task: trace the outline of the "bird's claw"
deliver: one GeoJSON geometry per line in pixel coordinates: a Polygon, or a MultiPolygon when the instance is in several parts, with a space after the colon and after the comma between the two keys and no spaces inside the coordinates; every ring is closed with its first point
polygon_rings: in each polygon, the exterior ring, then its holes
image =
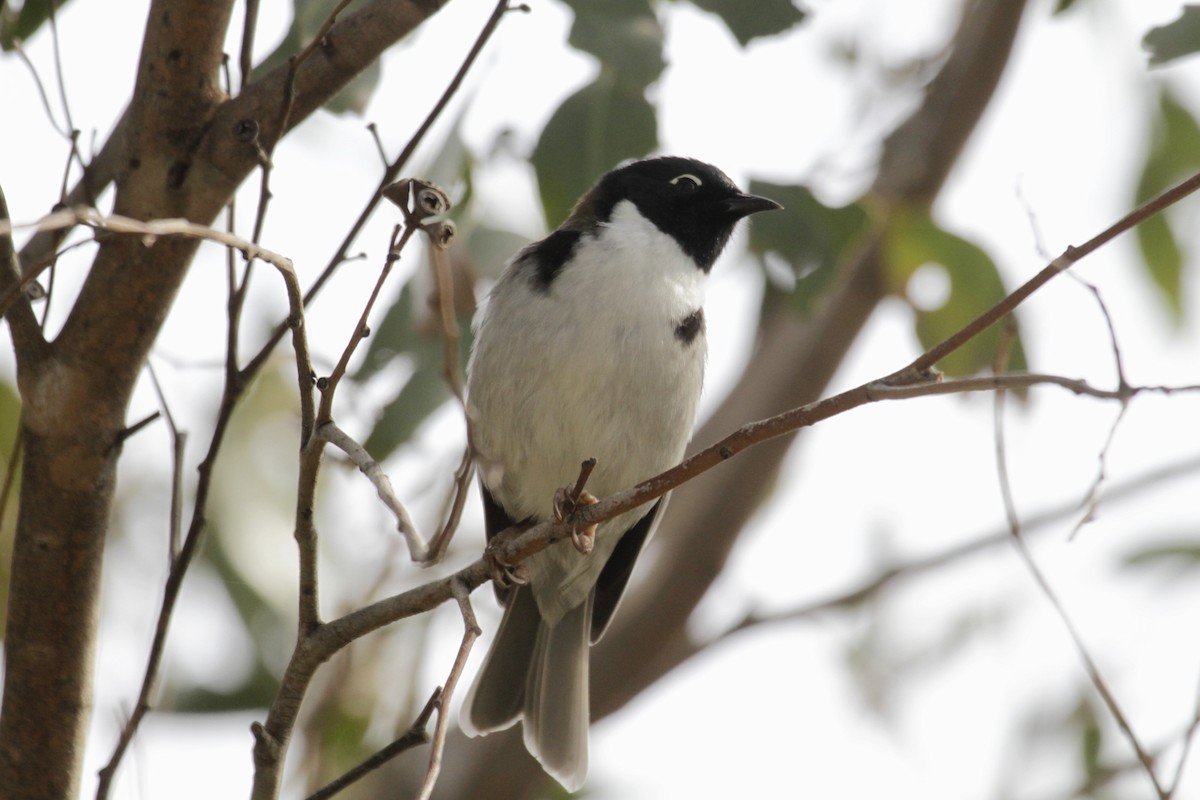
{"type": "Polygon", "coordinates": [[[506,561],[501,554],[501,549],[497,544],[502,541],[500,537],[496,537],[489,542],[484,551],[483,557],[492,581],[502,588],[525,585],[529,582],[528,568],[523,564],[511,564],[506,561]]]}
{"type": "MultiPolygon", "coordinates": [[[[595,504],[599,501],[590,493],[584,490],[579,493],[578,498],[573,499],[569,491],[565,488],[560,488],[555,493],[553,505],[553,511],[556,521],[560,523],[567,521],[574,512],[581,507],[595,504]]],[[[589,555],[593,549],[597,525],[593,524],[581,531],[572,526],[570,536],[573,545],[582,555],[589,555]]]]}

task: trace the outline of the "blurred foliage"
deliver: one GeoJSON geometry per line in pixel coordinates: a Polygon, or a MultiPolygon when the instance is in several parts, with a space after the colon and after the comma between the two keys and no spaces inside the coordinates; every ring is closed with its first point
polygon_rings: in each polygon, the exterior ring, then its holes
{"type": "Polygon", "coordinates": [[[6,3],[0,3],[0,47],[5,51],[12,51],[19,43],[28,39],[50,18],[51,14],[61,12],[70,0],[25,0],[16,12],[6,3]]]}
{"type": "Polygon", "coordinates": [[[806,19],[807,13],[795,6],[791,0],[757,0],[753,3],[748,3],[743,0],[692,0],[697,7],[719,16],[741,45],[745,46],[753,39],[777,34],[787,30],[806,19]]]}
{"type": "Polygon", "coordinates": [[[8,608],[8,589],[10,585],[10,571],[12,560],[13,537],[15,530],[20,482],[19,470],[10,477],[8,468],[12,465],[14,448],[18,446],[17,435],[21,410],[20,399],[10,384],[0,382],[0,490],[7,489],[7,495],[0,498],[3,508],[3,515],[0,519],[0,642],[3,638],[8,608]]]}
{"type": "Polygon", "coordinates": [[[1143,45],[1147,52],[1150,66],[1159,66],[1200,51],[1200,5],[1187,4],[1183,8],[1179,18],[1165,25],[1153,28],[1146,33],[1143,39],[1143,45]]]}
{"type": "Polygon", "coordinates": [[[266,630],[286,630],[291,626],[273,607],[270,601],[245,580],[224,544],[221,531],[215,529],[207,539],[202,557],[205,566],[215,571],[218,579],[225,588],[246,631],[255,645],[250,653],[252,664],[251,668],[236,685],[224,690],[192,685],[168,686],[168,694],[174,694],[167,707],[178,712],[214,713],[268,707],[278,688],[280,675],[271,665],[262,645],[275,645],[276,637],[261,635],[266,630]]]}
{"type": "MultiPolygon", "coordinates": [[[[598,177],[624,160],[645,156],[658,147],[657,113],[645,95],[647,88],[659,78],[665,67],[664,32],[650,0],[562,0],[576,14],[568,41],[573,47],[596,58],[599,63],[598,77],[564,100],[544,127],[531,159],[537,175],[545,219],[549,227],[556,227],[568,216],[575,201],[586,192],[598,177]]],[[[753,4],[734,0],[698,0],[695,5],[720,17],[743,46],[755,38],[782,33],[803,20],[806,15],[789,0],[759,0],[753,4]]]]}
{"type": "MultiPolygon", "coordinates": [[[[388,310],[379,326],[373,330],[367,354],[360,368],[353,375],[354,380],[365,381],[396,357],[403,357],[411,367],[411,373],[395,397],[384,405],[369,436],[364,445],[377,461],[385,458],[410,439],[423,421],[451,397],[444,373],[444,344],[439,332],[419,323],[422,318],[429,319],[433,310],[420,314],[422,305],[428,308],[427,297],[419,296],[415,281],[410,280],[404,287],[398,299],[388,310]]],[[[469,325],[460,319],[460,364],[464,364],[472,339],[469,325]]]]}
{"type": "Polygon", "coordinates": [[[842,207],[829,207],[820,202],[807,187],[752,180],[748,188],[751,193],[773,198],[784,206],[785,213],[766,214],[755,219],[750,228],[749,249],[766,268],[768,256],[775,255],[789,265],[795,280],[794,286],[767,293],[766,301],[775,303],[787,288],[786,300],[800,313],[808,313],[836,276],[838,266],[865,234],[868,217],[863,207],[856,202],[842,207]]]}
{"type": "MultiPolygon", "coordinates": [[[[931,348],[963,327],[1004,297],[1007,293],[996,265],[988,253],[976,244],[942,228],[934,220],[927,208],[895,208],[888,218],[884,237],[885,269],[891,292],[901,298],[907,298],[909,281],[919,269],[932,267],[940,270],[948,282],[949,290],[945,301],[933,308],[915,307],[917,337],[923,349],[931,348]]],[[[993,326],[941,361],[938,366],[950,376],[967,376],[991,367],[1001,344],[1001,327],[993,326]]],[[[1019,335],[1008,357],[1008,368],[1019,372],[1028,368],[1019,335]]]]}
{"type": "Polygon", "coordinates": [[[1126,554],[1122,562],[1124,567],[1148,572],[1152,571],[1156,575],[1178,580],[1189,579],[1194,580],[1200,570],[1200,531],[1190,531],[1173,536],[1168,542],[1165,537],[1154,537],[1161,540],[1153,544],[1137,548],[1126,554]]]}
{"type": "MultiPolygon", "coordinates": [[[[1158,194],[1200,168],[1200,126],[1191,112],[1164,86],[1159,96],[1158,113],[1151,123],[1151,137],[1135,192],[1135,202],[1141,203],[1158,194]]],[[[1146,220],[1136,230],[1137,242],[1150,278],[1159,291],[1175,323],[1181,323],[1183,312],[1182,278],[1185,256],[1172,223],[1172,209],[1146,220]]]]}
{"type": "Polygon", "coordinates": [[[546,221],[550,228],[557,227],[568,215],[574,203],[600,175],[622,160],[646,155],[658,145],[656,112],[645,96],[645,89],[658,78],[665,67],[663,30],[648,0],[610,0],[601,3],[588,0],[565,0],[576,14],[568,42],[574,47],[597,58],[601,66],[597,78],[564,100],[548,121],[530,159],[536,171],[546,221]]]}

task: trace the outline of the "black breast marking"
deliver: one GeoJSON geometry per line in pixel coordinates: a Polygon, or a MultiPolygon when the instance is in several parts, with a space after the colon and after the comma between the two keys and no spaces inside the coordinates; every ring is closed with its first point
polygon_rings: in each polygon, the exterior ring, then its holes
{"type": "Polygon", "coordinates": [[[680,340],[684,345],[690,345],[705,329],[705,323],[703,309],[697,309],[677,324],[674,331],[676,338],[680,340]]]}
{"type": "Polygon", "coordinates": [[[522,255],[523,258],[532,258],[536,266],[534,277],[537,287],[543,292],[548,292],[552,283],[571,256],[582,235],[580,231],[559,229],[546,238],[528,247],[522,255]]]}

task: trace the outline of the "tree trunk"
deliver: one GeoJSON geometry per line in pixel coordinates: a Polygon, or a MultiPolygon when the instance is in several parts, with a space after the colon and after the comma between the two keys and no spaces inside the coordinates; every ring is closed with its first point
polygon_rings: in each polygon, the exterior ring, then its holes
{"type": "MultiPolygon", "coordinates": [[[[25,452],[5,638],[5,680],[0,726],[0,796],[9,800],[64,800],[78,796],[90,705],[102,562],[126,410],[133,388],[197,248],[194,241],[164,238],[148,246],[135,236],[100,234],[100,248],[61,334],[51,344],[42,340],[27,299],[18,300],[7,313],[17,357],[25,452]]],[[[203,225],[212,221],[278,138],[318,108],[385,50],[442,6],[434,0],[374,0],[337,22],[316,54],[294,70],[292,113],[284,118],[288,66],[273,70],[234,98],[227,98],[217,82],[233,0],[154,0],[148,16],[133,99],[103,150],[103,166],[87,173],[71,196],[96,196],[110,179],[115,183],[114,213],[141,219],[183,217],[203,225]],[[257,139],[246,140],[246,129],[257,131],[257,139]]],[[[15,281],[9,237],[3,239],[0,291],[15,281]]],[[[34,252],[52,251],[59,239],[42,234],[30,242],[34,252]]]]}

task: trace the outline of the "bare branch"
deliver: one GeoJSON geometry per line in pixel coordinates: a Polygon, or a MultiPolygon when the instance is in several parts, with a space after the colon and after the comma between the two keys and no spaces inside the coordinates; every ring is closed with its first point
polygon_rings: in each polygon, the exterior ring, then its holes
{"type": "Polygon", "coordinates": [[[371,772],[407,750],[429,742],[430,738],[426,730],[429,721],[435,709],[439,707],[442,696],[442,690],[439,686],[433,693],[418,716],[403,735],[330,783],[308,796],[305,800],[327,800],[371,772]]]}
{"type": "Polygon", "coordinates": [[[359,320],[338,362],[330,375],[319,382],[318,387],[322,393],[318,416],[322,422],[332,420],[332,405],[337,386],[347,370],[350,359],[358,345],[369,333],[368,319],[383,286],[403,248],[418,229],[412,226],[406,226],[401,233],[398,225],[393,232],[384,265],[360,316],[359,320]]]}
{"type": "Polygon", "coordinates": [[[259,0],[246,0],[241,43],[239,51],[239,91],[244,91],[250,80],[252,73],[252,52],[256,35],[259,7],[259,0]]]}
{"type": "MultiPolygon", "coordinates": [[[[304,297],[305,304],[311,303],[326,283],[348,257],[350,249],[382,198],[384,188],[394,183],[429,130],[457,92],[474,63],[506,13],[522,6],[510,6],[509,0],[498,0],[497,4],[459,69],[434,107],[396,158],[387,165],[375,189],[345,236],[335,253],[307,291],[304,297]]],[[[263,347],[247,366],[247,372],[256,371],[266,360],[283,335],[285,329],[281,326],[275,329],[263,347]]],[[[336,27],[332,34],[337,35],[336,27]]]]}
{"type": "Polygon", "coordinates": [[[187,432],[179,430],[153,366],[148,362],[147,367],[162,413],[167,423],[172,439],[172,476],[171,505],[169,515],[168,567],[177,559],[181,538],[183,494],[183,470],[187,437],[187,432]]]}
{"type": "MultiPolygon", "coordinates": [[[[13,228],[4,191],[0,187],[0,286],[6,286],[5,301],[0,303],[0,316],[7,319],[18,355],[23,354],[31,361],[36,361],[35,354],[45,351],[47,344],[24,289],[27,283],[21,272],[20,263],[15,250],[12,234],[13,228]]],[[[18,364],[25,363],[25,359],[21,359],[18,364]]]]}
{"type": "Polygon", "coordinates": [[[441,769],[442,759],[448,727],[450,702],[474,642],[483,633],[479,627],[469,600],[470,589],[461,581],[453,581],[451,588],[452,593],[459,606],[464,625],[464,632],[462,641],[443,690],[437,702],[438,718],[433,739],[429,764],[417,800],[429,800],[441,769]]]}
{"type": "Polygon", "coordinates": [[[259,258],[282,270],[292,270],[292,262],[286,257],[230,233],[192,222],[181,218],[169,219],[139,220],[115,214],[104,215],[93,209],[82,205],[51,213],[32,223],[14,225],[6,219],[0,221],[0,237],[8,236],[15,230],[32,230],[36,232],[63,230],[82,224],[116,233],[135,234],[141,236],[144,245],[151,247],[159,236],[180,236],[211,241],[231,247],[250,257],[259,258]]]}
{"type": "Polygon", "coordinates": [[[1179,758],[1173,778],[1167,792],[1167,797],[1173,797],[1179,788],[1192,744],[1197,731],[1200,727],[1200,690],[1198,690],[1193,706],[1193,717],[1183,735],[1181,745],[1179,758]]]}
{"type": "MultiPolygon", "coordinates": [[[[1069,541],[1074,539],[1080,530],[1094,518],[1099,502],[1101,489],[1107,477],[1107,457],[1118,430],[1128,408],[1128,399],[1122,401],[1119,412],[1112,423],[1105,441],[1101,448],[1097,458],[1097,472],[1087,491],[1082,507],[1083,511],[1075,527],[1068,537],[1069,541]]],[[[1119,387],[1124,389],[1129,387],[1115,326],[1104,299],[1096,286],[1072,274],[1074,280],[1089,290],[1097,304],[1105,323],[1109,337],[1119,387]]]]}
{"type": "MultiPolygon", "coordinates": [[[[298,279],[290,260],[285,257],[226,232],[182,220],[156,220],[144,222],[114,215],[104,217],[88,209],[69,209],[45,218],[32,226],[41,230],[83,223],[109,231],[139,235],[147,246],[152,246],[157,236],[183,236],[218,242],[248,254],[253,254],[276,267],[284,280],[291,311],[290,319],[299,380],[302,436],[307,441],[313,428],[314,408],[311,383],[311,362],[303,324],[303,303],[298,279]]],[[[205,505],[217,444],[222,440],[228,415],[241,388],[227,384],[210,452],[200,467],[201,478],[197,490],[196,513],[182,546],[172,561],[138,699],[122,730],[109,762],[100,771],[96,800],[107,798],[117,770],[145,714],[151,708],[151,697],[156,685],[170,621],[184,577],[197,548],[204,523],[201,511],[205,505]]],[[[176,452],[183,445],[176,439],[176,452]]]]}
{"type": "Polygon", "coordinates": [[[431,542],[425,559],[427,563],[439,563],[444,556],[450,542],[459,525],[469,491],[470,481],[474,473],[473,448],[471,444],[470,422],[468,417],[467,422],[467,438],[468,442],[459,465],[454,474],[454,481],[447,507],[439,518],[445,517],[445,522],[441,529],[431,542]]]}
{"type": "Polygon", "coordinates": [[[405,539],[412,559],[416,561],[426,561],[428,548],[403,504],[396,496],[390,481],[383,469],[370,455],[364,447],[343,431],[333,421],[327,421],[318,425],[317,432],[318,437],[342,450],[375,487],[379,498],[395,517],[397,530],[405,539]]]}
{"type": "Polygon", "coordinates": [[[1077,247],[1071,246],[1036,275],[963,328],[928,350],[906,368],[889,377],[889,382],[905,383],[933,368],[938,362],[1014,310],[1031,295],[1052,279],[1122,234],[1200,189],[1200,171],[1184,181],[1142,204],[1103,231],[1077,247]]]}
{"type": "MultiPolygon", "coordinates": [[[[1021,521],[1012,492],[1008,473],[1004,431],[1004,403],[1006,395],[1003,390],[995,393],[994,413],[996,460],[1000,489],[1013,543],[1034,580],[1053,608],[1067,631],[1083,664],[1089,679],[1130,744],[1160,799],[1169,800],[1168,795],[1159,781],[1150,754],[1145,750],[1112,692],[1100,672],[1087,646],[1063,604],[1034,558],[1022,534],[1021,521]]],[[[1127,407],[1123,400],[1122,409],[1127,407]]]]}
{"type": "MultiPolygon", "coordinates": [[[[59,123],[55,116],[41,76],[20,42],[13,42],[13,48],[19,59],[28,69],[32,77],[48,121],[55,131],[65,138],[70,138],[71,126],[69,120],[65,127],[59,123]]],[[[57,35],[55,35],[54,46],[57,54],[57,35]]]]}

